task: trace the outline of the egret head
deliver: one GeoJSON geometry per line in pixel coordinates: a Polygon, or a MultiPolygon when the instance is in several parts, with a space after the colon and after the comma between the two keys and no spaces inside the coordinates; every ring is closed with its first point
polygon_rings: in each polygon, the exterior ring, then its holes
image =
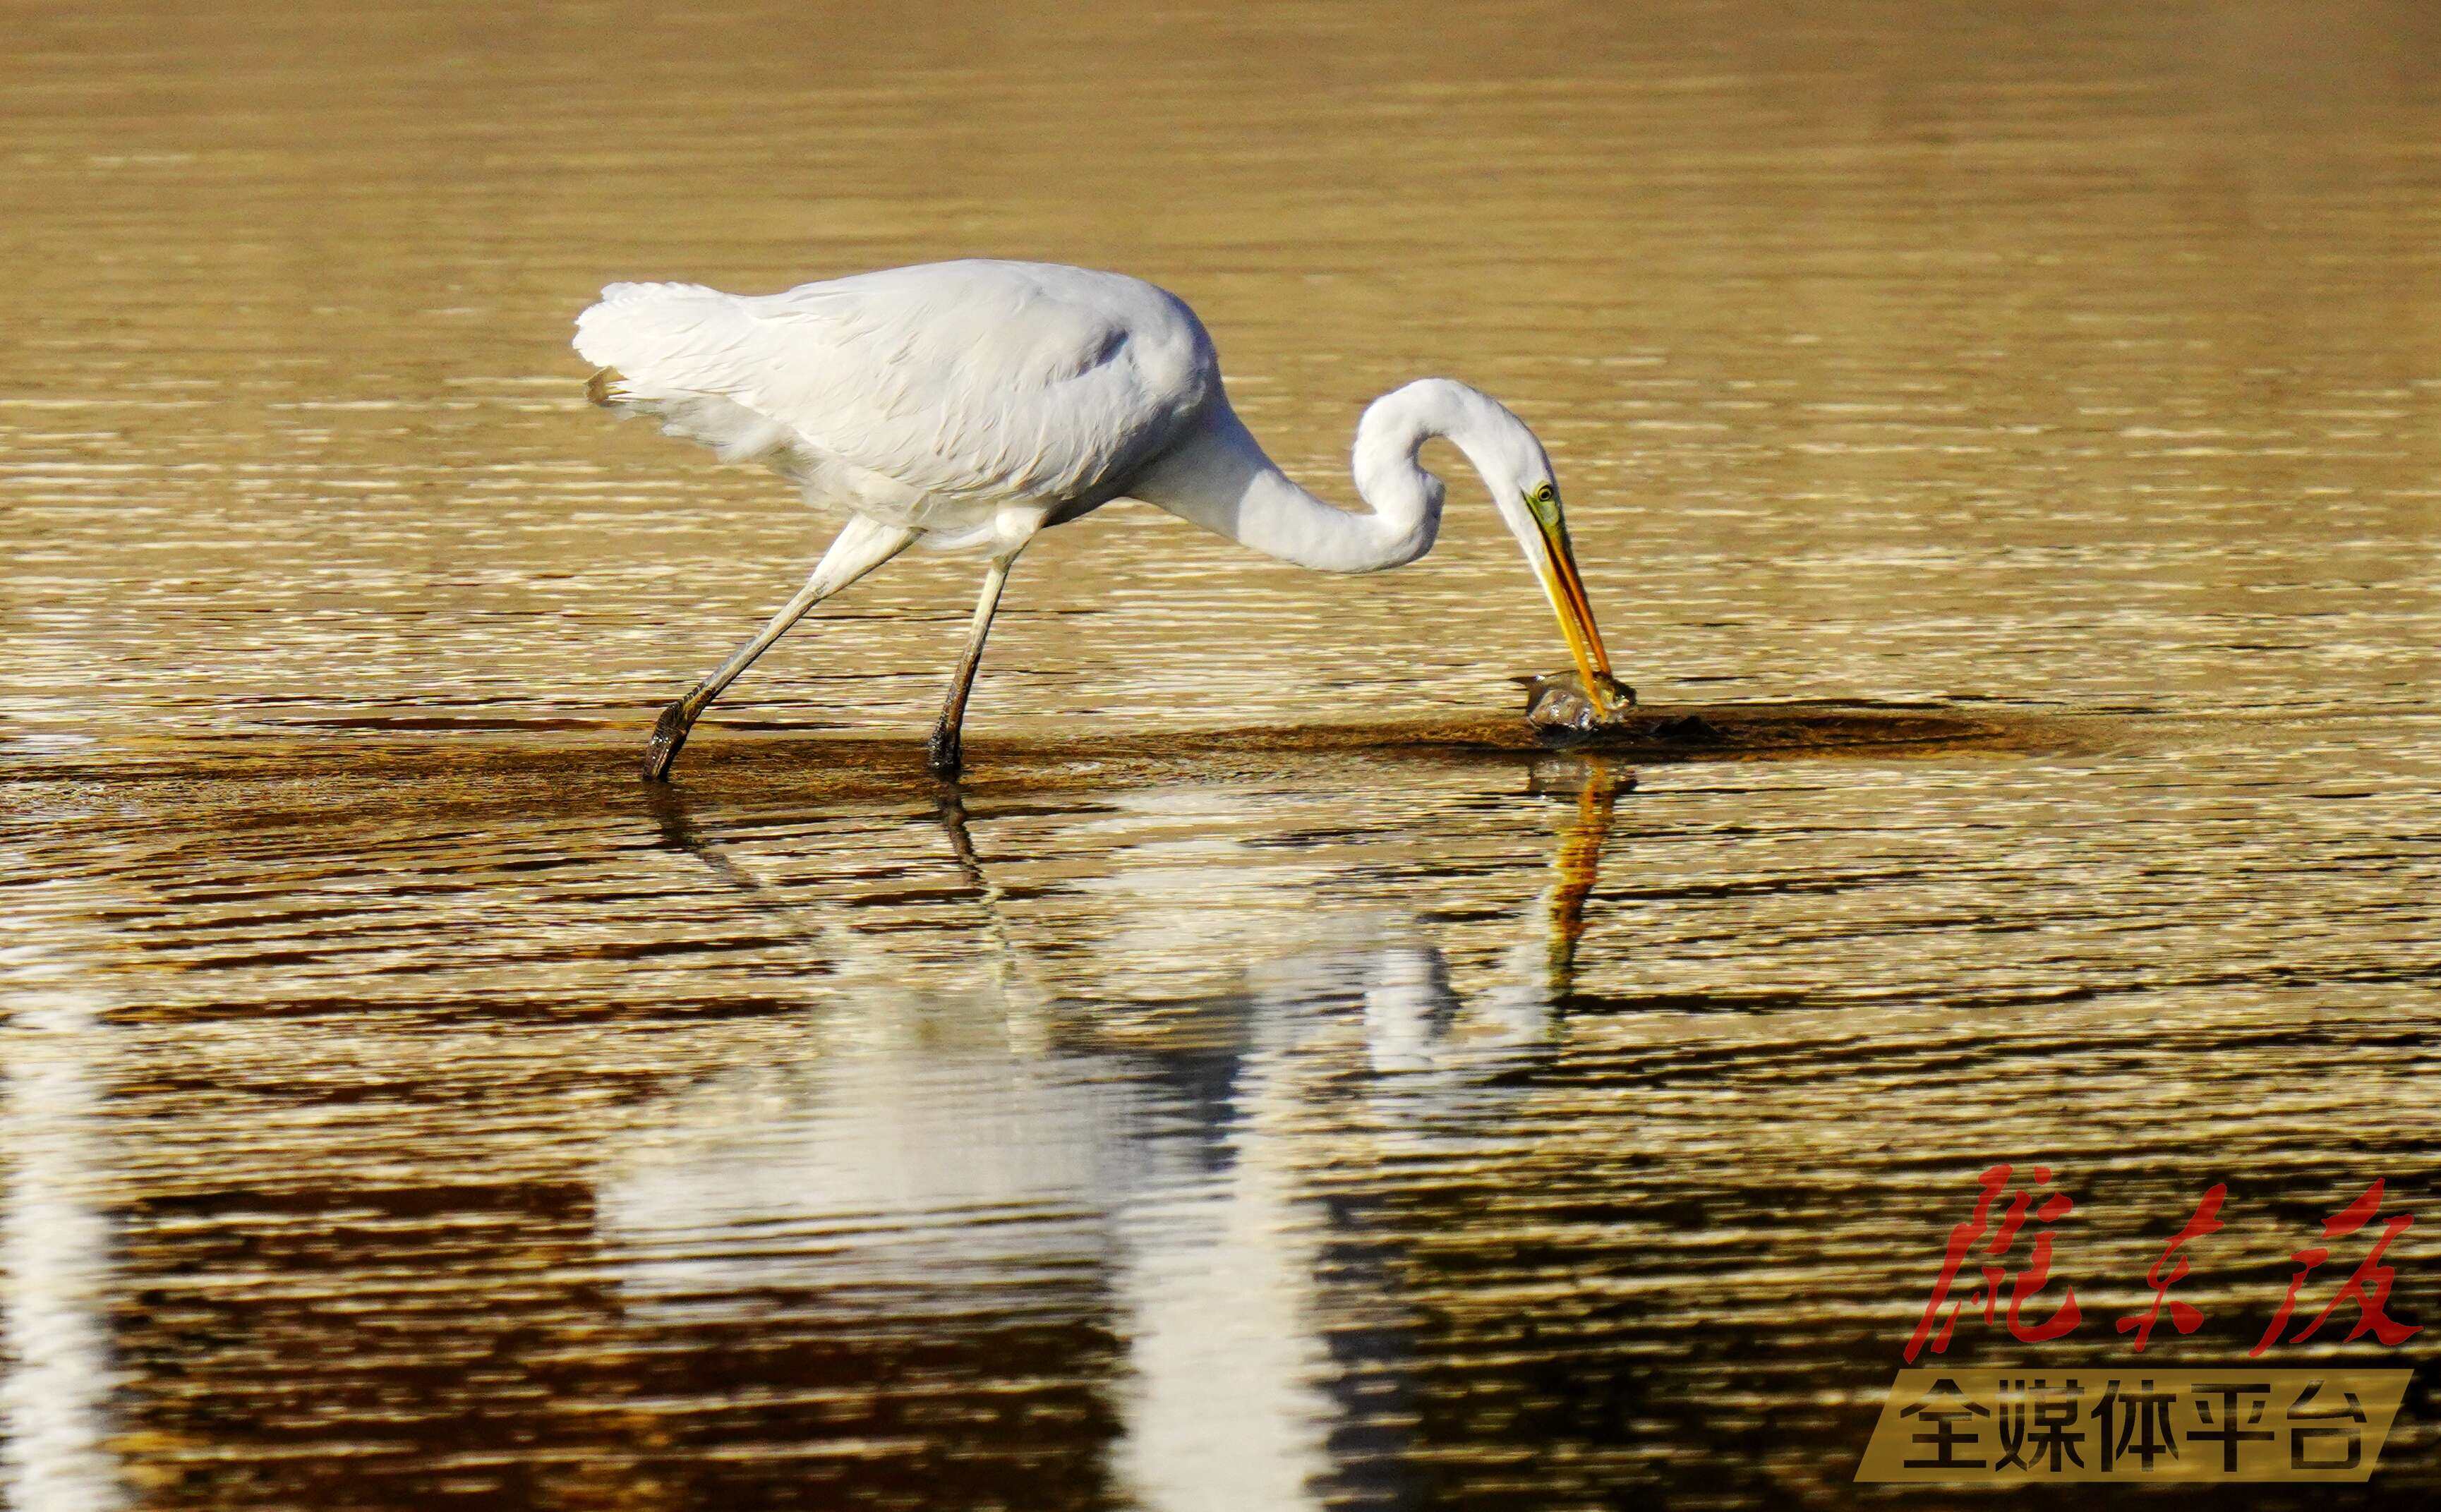
{"type": "Polygon", "coordinates": [[[1613,704],[1610,663],[1574,555],[1553,468],[1540,441],[1523,421],[1490,397],[1470,388],[1465,419],[1449,432],[1486,480],[1499,511],[1543,586],[1596,711],[1607,716],[1613,704]]]}
{"type": "Polygon", "coordinates": [[[1611,666],[1578,568],[1555,481],[1546,461],[1537,472],[1518,480],[1510,496],[1516,501],[1512,508],[1504,498],[1501,511],[1544,587],[1595,709],[1606,716],[1611,711],[1611,666]]]}
{"type": "Polygon", "coordinates": [[[1444,438],[1456,445],[1482,477],[1497,508],[1544,587],[1596,711],[1607,716],[1616,698],[1608,659],[1574,555],[1550,459],[1531,429],[1508,408],[1478,389],[1444,377],[1413,381],[1374,402],[1360,423],[1353,461],[1360,491],[1379,513],[1415,518],[1419,525],[1386,565],[1411,560],[1430,548],[1441,503],[1440,485],[1417,461],[1419,450],[1431,437],[1444,438]]]}

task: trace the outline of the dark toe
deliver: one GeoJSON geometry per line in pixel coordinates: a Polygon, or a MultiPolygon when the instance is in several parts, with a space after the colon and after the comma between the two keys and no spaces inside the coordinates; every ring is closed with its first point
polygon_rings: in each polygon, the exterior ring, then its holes
{"type": "Polygon", "coordinates": [[[673,704],[664,710],[648,740],[642,764],[642,775],[647,782],[664,782],[687,738],[691,726],[682,702],[673,704]]]}

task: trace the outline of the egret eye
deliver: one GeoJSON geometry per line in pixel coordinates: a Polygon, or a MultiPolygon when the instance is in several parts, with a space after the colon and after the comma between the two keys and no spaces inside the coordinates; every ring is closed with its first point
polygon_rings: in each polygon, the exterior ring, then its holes
{"type": "Polygon", "coordinates": [[[1556,519],[1558,504],[1555,485],[1548,479],[1537,485],[1526,497],[1530,513],[1547,525],[1556,519]]]}

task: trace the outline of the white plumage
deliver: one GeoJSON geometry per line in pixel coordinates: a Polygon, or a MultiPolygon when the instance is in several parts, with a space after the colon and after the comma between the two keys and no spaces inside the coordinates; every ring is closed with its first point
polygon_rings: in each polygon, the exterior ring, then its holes
{"type": "Polygon", "coordinates": [[[1360,423],[1354,473],[1371,513],[1341,512],[1295,485],[1271,462],[1227,405],[1210,336],[1178,297],[1131,277],[1053,264],[969,261],[891,269],[751,297],[684,283],[614,283],[577,319],[576,351],[599,368],[588,391],[609,408],[648,415],[730,461],[764,460],[796,484],[809,502],[848,519],[808,583],[753,640],[663,714],[646,756],[647,776],[663,779],[694,721],[722,689],[810,607],[912,545],[985,551],[991,559],[971,638],[931,747],[935,770],[955,771],[964,705],[1008,567],[1035,532],[1132,495],[1286,561],[1334,571],[1373,571],[1421,556],[1436,536],[1443,489],[1416,460],[1425,440],[1447,436],[1470,457],[1540,575],[1589,685],[1609,669],[1569,549],[1547,458],[1527,426],[1488,396],[1449,380],[1420,380],[1375,403],[1360,423]]]}
{"type": "Polygon", "coordinates": [[[1004,504],[1040,504],[1052,513],[1104,502],[1220,387],[1211,342],[1189,309],[1171,296],[1131,278],[1053,265],[972,261],[887,270],[753,298],[677,283],[616,283],[578,320],[577,351],[623,376],[610,400],[658,416],[671,432],[714,446],[725,460],[765,459],[803,488],[809,501],[922,531],[932,547],[987,545],[985,531],[1004,504]]]}

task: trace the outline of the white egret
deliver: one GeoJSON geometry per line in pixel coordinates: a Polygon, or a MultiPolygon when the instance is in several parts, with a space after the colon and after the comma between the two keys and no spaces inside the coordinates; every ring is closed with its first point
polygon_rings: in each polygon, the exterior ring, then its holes
{"type": "Polygon", "coordinates": [[[1573,557],[1551,465],[1534,433],[1494,399],[1448,378],[1418,380],[1373,402],[1358,425],[1351,470],[1369,514],[1338,509],[1295,484],[1266,455],[1228,405],[1210,336],[1183,300],[1135,278],[1056,264],[967,260],[891,269],[751,297],[684,283],[614,283],[578,318],[575,350],[598,367],[588,390],[597,404],[658,418],[665,431],[711,445],[724,460],[762,459],[798,486],[810,504],[845,514],[845,524],[801,589],[755,637],[660,715],[644,758],[647,779],[664,780],[696,718],[759,655],[813,607],[913,545],[981,554],[988,562],[968,638],[928,748],[935,772],[957,772],[965,705],[1011,564],[1034,535],[1124,496],[1146,502],[1276,558],[1321,570],[1354,573],[1396,567],[1424,555],[1437,535],[1444,486],[1417,460],[1425,441],[1446,437],[1472,461],[1544,585],[1585,685],[1607,713],[1609,663],[1573,557]]]}

